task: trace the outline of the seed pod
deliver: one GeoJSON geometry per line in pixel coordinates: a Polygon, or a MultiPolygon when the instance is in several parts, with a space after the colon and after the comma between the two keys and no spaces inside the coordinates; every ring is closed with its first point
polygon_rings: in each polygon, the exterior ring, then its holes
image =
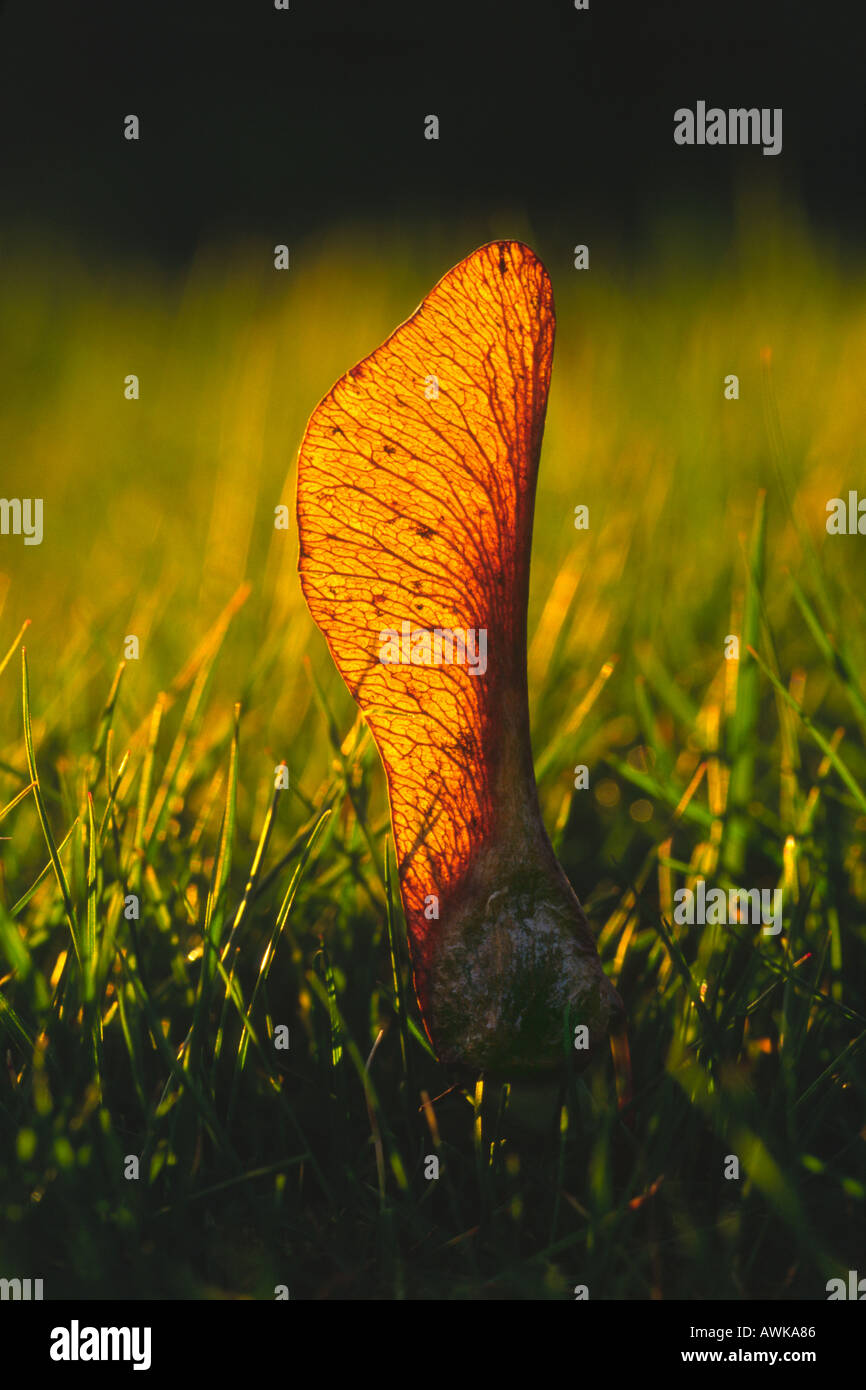
{"type": "Polygon", "coordinates": [[[298,467],[299,567],[303,592],[345,681],[367,720],[385,767],[415,987],[425,1025],[441,1060],[496,1075],[533,1075],[557,1065],[577,1025],[586,1025],[589,1046],[573,1056],[585,1061],[622,1011],[621,1001],[603,972],[584,913],[554,854],[540,816],[530,743],[526,659],[529,565],[536,480],[550,376],[555,322],[550,277],[532,251],[519,242],[495,242],[481,248],[451,270],[384,343],[338,381],[312,414],[301,446],[298,467]]]}

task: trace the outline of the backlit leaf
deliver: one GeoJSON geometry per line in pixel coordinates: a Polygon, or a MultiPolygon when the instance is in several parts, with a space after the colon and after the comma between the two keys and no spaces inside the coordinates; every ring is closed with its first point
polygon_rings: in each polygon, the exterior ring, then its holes
{"type": "MultiPolygon", "coordinates": [[[[448,1044],[433,1001],[438,956],[454,955],[448,938],[467,902],[514,889],[501,875],[516,864],[530,876],[524,888],[532,897],[538,871],[564,881],[541,825],[530,748],[526,675],[526,620],[534,495],[552,359],[555,320],[549,275],[532,251],[518,242],[499,242],[483,247],[448,273],[407,320],[371,355],[341,378],[315,410],[301,444],[298,479],[299,566],[304,594],[345,681],[368,721],[386,769],[403,904],[409,928],[416,987],[428,1027],[446,1055],[461,1051],[448,1044]]],[[[571,933],[576,950],[594,957],[594,944],[578,907],[571,933]]],[[[477,991],[482,1010],[490,980],[477,991]]],[[[529,961],[527,981],[539,963],[529,961]]]]}

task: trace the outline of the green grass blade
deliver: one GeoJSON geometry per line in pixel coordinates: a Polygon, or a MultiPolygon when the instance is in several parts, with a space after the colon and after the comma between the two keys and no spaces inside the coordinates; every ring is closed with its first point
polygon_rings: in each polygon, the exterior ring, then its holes
{"type": "Polygon", "coordinates": [[[749,652],[757,644],[761,614],[761,596],[764,583],[766,544],[766,493],[762,490],[758,495],[747,562],[747,583],[741,630],[734,717],[727,729],[726,753],[730,768],[728,806],[721,862],[735,880],[743,870],[749,830],[748,809],[752,796],[754,779],[759,688],[759,671],[749,652]]]}
{"type": "Polygon", "coordinates": [[[24,733],[27,762],[39,818],[46,841],[52,866],[60,889],[75,952],[80,965],[82,956],[77,918],[66,877],[48,819],[39,781],[33,744],[28,670],[26,654],[26,648],[22,648],[22,677],[24,733]]]}
{"type": "Polygon", "coordinates": [[[797,714],[804,727],[817,745],[830,761],[844,783],[862,810],[866,812],[866,795],[832,744],[820,731],[790,693],[773,674],[756,650],[750,649],[752,655],[765,674],[780,694],[797,714]]]}

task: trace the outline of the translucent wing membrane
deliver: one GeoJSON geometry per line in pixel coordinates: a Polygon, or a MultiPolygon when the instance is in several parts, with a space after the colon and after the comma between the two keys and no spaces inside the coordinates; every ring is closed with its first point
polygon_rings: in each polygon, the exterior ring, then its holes
{"type": "Polygon", "coordinates": [[[314,618],[326,637],[336,663],[369,724],[386,768],[403,898],[416,966],[422,963],[437,920],[423,911],[431,895],[446,902],[459,884],[474,853],[497,832],[497,783],[505,751],[525,731],[506,724],[525,699],[525,626],[534,492],[552,358],[554,317],[550,279],[534,253],[518,242],[499,242],[483,247],[451,270],[386,342],[336,383],[309,420],[299,457],[298,512],[302,587],[314,618]]]}

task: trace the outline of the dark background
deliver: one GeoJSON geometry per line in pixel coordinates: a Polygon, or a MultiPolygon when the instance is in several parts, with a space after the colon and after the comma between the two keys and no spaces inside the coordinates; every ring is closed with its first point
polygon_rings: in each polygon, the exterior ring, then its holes
{"type": "Polygon", "coordinates": [[[835,231],[843,242],[860,242],[866,220],[866,110],[862,35],[827,9],[749,8],[648,5],[629,10],[592,0],[590,12],[575,12],[572,0],[509,6],[482,0],[440,0],[430,5],[292,0],[289,12],[274,11],[272,1],[78,6],[12,0],[0,10],[0,151],[3,224],[69,239],[94,256],[146,253],[166,266],[181,266],[204,239],[261,232],[285,242],[358,219],[387,227],[467,215],[504,204],[524,208],[533,226],[578,241],[605,234],[638,241],[653,214],[683,210],[724,228],[736,189],[750,181],[798,202],[816,228],[835,231]],[[673,143],[673,112],[700,99],[721,106],[783,107],[783,151],[775,159],[754,148],[680,148],[673,143]],[[123,139],[123,116],[139,115],[142,139],[136,144],[123,139]],[[427,113],[441,117],[440,141],[422,138],[427,113]]]}

